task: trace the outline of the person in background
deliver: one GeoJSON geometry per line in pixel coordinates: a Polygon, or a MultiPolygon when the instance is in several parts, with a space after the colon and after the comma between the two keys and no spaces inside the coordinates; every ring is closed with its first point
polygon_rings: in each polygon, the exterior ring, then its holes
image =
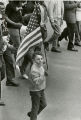
{"type": "Polygon", "coordinates": [[[41,19],[40,23],[42,36],[43,40],[44,50],[45,48],[48,52],[49,50],[49,45],[47,41],[45,41],[47,37],[47,29],[46,24],[48,21],[48,12],[47,14],[48,10],[47,12],[47,7],[44,1],[38,1],[40,9],[41,13],[40,11],[41,15],[41,19]]]}
{"type": "MultiPolygon", "coordinates": [[[[24,1],[22,4],[22,9],[23,7],[22,11],[22,15],[23,23],[26,27],[28,25],[29,21],[34,9],[35,1],[24,1]]],[[[28,79],[28,76],[26,72],[26,68],[30,65],[28,64],[32,64],[32,57],[33,51],[31,48],[24,57],[24,59],[20,67],[20,71],[21,73],[23,78],[28,79]]],[[[23,40],[23,39],[22,38],[22,40],[23,40]]]]}
{"type": "MultiPolygon", "coordinates": [[[[80,16],[81,12],[81,2],[80,4],[76,9],[76,31],[78,32],[75,32],[75,43],[73,43],[77,46],[80,46],[81,48],[81,16],[80,18],[81,14],[80,16]]],[[[65,38],[65,40],[68,40],[69,32],[68,33],[68,28],[66,27],[63,31],[58,39],[58,41],[63,41],[61,40],[65,38]]],[[[77,3],[77,1],[74,2],[77,3]]],[[[60,45],[60,44],[59,43],[59,45],[60,45]]]]}
{"type": "Polygon", "coordinates": [[[27,26],[31,16],[33,12],[34,8],[35,1],[24,1],[22,4],[22,14],[23,20],[23,24],[27,26]]]}
{"type": "Polygon", "coordinates": [[[17,50],[20,44],[20,29],[22,25],[22,10],[21,1],[9,1],[9,2],[6,7],[5,12],[6,16],[5,17],[7,24],[8,32],[9,30],[11,44],[14,44],[12,45],[16,48],[16,52],[14,54],[16,60],[16,58],[17,50]]]}
{"type": "MultiPolygon", "coordinates": [[[[13,64],[12,51],[14,53],[16,51],[14,47],[15,46],[13,46],[9,43],[10,37],[9,39],[9,34],[6,32],[4,32],[3,35],[2,40],[3,38],[3,50],[2,48],[3,53],[3,57],[5,65],[5,70],[4,70],[6,73],[6,86],[12,86],[17,87],[18,85],[14,80],[15,76],[15,72],[13,64]]],[[[3,69],[4,69],[4,68],[3,67],[3,69]]]]}
{"type": "Polygon", "coordinates": [[[80,3],[79,7],[77,7],[76,12],[76,23],[78,27],[78,31],[80,36],[78,43],[77,41],[75,41],[75,45],[80,46],[81,46],[81,0],[80,3]]]}
{"type": "Polygon", "coordinates": [[[2,52],[3,56],[3,63],[1,71],[1,78],[2,80],[5,76],[5,71],[6,73],[6,86],[12,86],[17,87],[18,85],[19,84],[15,83],[13,79],[14,79],[15,75],[15,73],[13,65],[13,61],[11,51],[15,51],[15,48],[7,42],[9,42],[9,40],[8,31],[4,31],[7,30],[7,29],[4,30],[5,27],[2,27],[6,25],[2,25],[6,22],[4,22],[5,20],[5,7],[3,3],[1,4],[0,5],[1,5],[0,8],[0,17],[1,15],[0,22],[0,51],[2,52]],[[2,40],[2,45],[1,43],[2,40]]]}
{"type": "Polygon", "coordinates": [[[68,40],[68,36],[69,32],[68,34],[68,28],[67,27],[65,28],[64,29],[58,39],[58,46],[60,47],[60,43],[59,42],[61,42],[64,38],[67,42],[68,40]]]}
{"type": "Polygon", "coordinates": [[[30,118],[30,120],[37,120],[37,116],[47,105],[44,91],[46,87],[46,82],[45,71],[43,67],[43,56],[41,52],[35,52],[33,55],[33,56],[32,60],[33,58],[33,63],[31,67],[30,78],[29,77],[30,85],[30,89],[29,87],[30,91],[31,101],[32,103],[31,112],[27,112],[29,113],[27,114],[30,118]]]}
{"type": "Polygon", "coordinates": [[[2,35],[2,26],[3,16],[5,9],[3,2],[0,2],[0,106],[4,106],[5,105],[4,102],[3,102],[1,97],[2,97],[1,91],[2,93],[1,88],[1,82],[5,77],[5,72],[3,70],[3,55],[2,50],[3,46],[2,35]]]}
{"type": "Polygon", "coordinates": [[[52,46],[51,50],[52,52],[56,52],[60,53],[61,52],[58,47],[58,39],[61,33],[61,32],[60,28],[63,22],[64,8],[63,1],[54,0],[50,0],[48,6],[48,13],[50,22],[52,27],[54,31],[53,35],[52,36],[49,40],[49,41],[52,40],[52,46]]]}
{"type": "MultiPolygon", "coordinates": [[[[33,14],[34,6],[35,8],[35,3],[38,4],[40,10],[39,11],[36,12],[40,14],[38,16],[37,14],[37,18],[39,23],[38,24],[43,28],[46,28],[45,23],[46,19],[47,19],[45,15],[44,17],[44,14],[46,10],[45,11],[46,5],[45,7],[44,1],[26,1],[28,2],[24,5],[26,6],[23,6],[23,16],[25,16],[24,19],[25,25],[28,25],[28,23],[32,14],[33,14]],[[40,11],[40,13],[38,12],[40,11]]],[[[27,67],[29,64],[29,63],[32,64],[32,54],[36,51],[41,51],[41,44],[37,44],[35,47],[30,49],[27,53],[24,58],[24,62],[23,60],[21,67],[20,65],[20,70],[22,74],[23,77],[27,79],[28,79],[28,75],[24,73],[26,72],[25,71],[27,67]]],[[[41,28],[41,32],[44,33],[42,35],[43,41],[45,38],[44,34],[45,32],[46,31],[42,32],[42,30],[41,28]]]]}
{"type": "Polygon", "coordinates": [[[74,48],[74,45],[76,41],[79,41],[78,30],[76,22],[76,8],[79,7],[80,3],[81,2],[69,1],[64,1],[64,19],[66,22],[68,30],[68,35],[69,41],[67,49],[71,51],[78,51],[78,50],[74,48]],[[75,42],[76,37],[77,39],[75,42]]]}

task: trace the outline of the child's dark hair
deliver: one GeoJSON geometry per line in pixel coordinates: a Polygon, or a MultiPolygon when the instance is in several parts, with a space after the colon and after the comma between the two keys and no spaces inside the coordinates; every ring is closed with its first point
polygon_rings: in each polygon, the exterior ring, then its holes
{"type": "Polygon", "coordinates": [[[35,51],[33,55],[32,56],[32,61],[30,66],[30,70],[33,64],[33,61],[37,55],[39,55],[43,56],[42,52],[40,51],[35,51]]]}
{"type": "Polygon", "coordinates": [[[33,61],[37,55],[39,55],[43,56],[42,52],[41,51],[38,51],[34,52],[34,53],[32,57],[33,61]]]}

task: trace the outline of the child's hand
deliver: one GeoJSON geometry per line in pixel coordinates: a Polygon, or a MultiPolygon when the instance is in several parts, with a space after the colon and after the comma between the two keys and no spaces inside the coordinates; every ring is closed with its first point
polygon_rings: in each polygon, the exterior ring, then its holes
{"type": "Polygon", "coordinates": [[[36,84],[40,84],[40,77],[38,77],[33,80],[36,84]]]}

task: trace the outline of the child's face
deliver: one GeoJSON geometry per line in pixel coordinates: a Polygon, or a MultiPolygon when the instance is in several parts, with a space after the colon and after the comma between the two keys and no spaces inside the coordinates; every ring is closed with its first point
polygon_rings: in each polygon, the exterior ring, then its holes
{"type": "Polygon", "coordinates": [[[37,65],[41,66],[43,63],[43,56],[39,55],[36,55],[35,59],[34,60],[37,65]]]}

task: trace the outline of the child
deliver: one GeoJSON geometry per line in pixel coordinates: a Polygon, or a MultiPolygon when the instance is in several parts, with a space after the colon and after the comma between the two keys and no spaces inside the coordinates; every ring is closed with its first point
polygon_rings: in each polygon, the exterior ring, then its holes
{"type": "Polygon", "coordinates": [[[43,57],[42,53],[38,52],[35,52],[33,56],[33,65],[31,66],[30,79],[31,83],[30,88],[30,93],[32,104],[31,112],[28,113],[28,115],[30,118],[30,120],[37,120],[37,116],[46,106],[46,101],[44,91],[46,87],[46,83],[45,72],[43,66],[43,57]]]}

